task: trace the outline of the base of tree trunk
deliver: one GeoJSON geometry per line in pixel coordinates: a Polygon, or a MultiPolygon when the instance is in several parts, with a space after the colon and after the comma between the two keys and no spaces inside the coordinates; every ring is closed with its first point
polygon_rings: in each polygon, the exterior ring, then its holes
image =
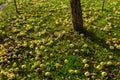
{"type": "Polygon", "coordinates": [[[84,32],[83,23],[82,14],[82,10],[80,0],[70,0],[71,9],[72,19],[73,26],[74,30],[80,32],[84,32]]]}

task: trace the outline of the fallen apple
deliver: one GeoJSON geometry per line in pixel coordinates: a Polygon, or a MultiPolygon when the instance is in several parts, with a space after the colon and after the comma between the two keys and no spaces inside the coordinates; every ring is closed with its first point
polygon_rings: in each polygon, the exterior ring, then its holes
{"type": "Polygon", "coordinates": [[[107,76],[107,72],[102,71],[104,72],[101,73],[102,78],[103,77],[107,76]]]}
{"type": "Polygon", "coordinates": [[[119,66],[120,66],[120,62],[117,62],[116,65],[119,66]]]}
{"type": "Polygon", "coordinates": [[[83,74],[87,77],[90,76],[90,73],[88,71],[83,74]]]}

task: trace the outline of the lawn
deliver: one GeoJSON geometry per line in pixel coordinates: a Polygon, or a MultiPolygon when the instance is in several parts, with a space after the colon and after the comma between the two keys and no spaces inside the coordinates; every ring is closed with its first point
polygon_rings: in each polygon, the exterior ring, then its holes
{"type": "Polygon", "coordinates": [[[0,4],[4,3],[6,1],[4,0],[0,0],[0,4]]]}
{"type": "Polygon", "coordinates": [[[17,4],[20,14],[16,14],[13,1],[11,0],[8,4],[0,13],[0,80],[119,80],[120,78],[120,32],[119,34],[120,28],[120,0],[107,0],[105,3],[104,11],[101,10],[101,2],[98,0],[81,0],[83,12],[84,27],[88,30],[88,35],[80,34],[74,31],[72,26],[71,19],[71,14],[70,9],[69,0],[18,0],[17,4]]]}

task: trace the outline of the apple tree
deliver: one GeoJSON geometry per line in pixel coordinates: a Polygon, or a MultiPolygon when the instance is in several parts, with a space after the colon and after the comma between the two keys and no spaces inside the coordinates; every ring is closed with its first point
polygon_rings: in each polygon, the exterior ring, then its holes
{"type": "Polygon", "coordinates": [[[105,0],[102,0],[102,12],[104,10],[104,6],[105,0]]]}
{"type": "Polygon", "coordinates": [[[14,0],[14,4],[16,11],[16,13],[19,13],[17,6],[16,0],[14,0]]]}
{"type": "Polygon", "coordinates": [[[80,0],[70,0],[71,11],[72,19],[73,26],[74,30],[80,32],[84,32],[83,24],[82,13],[82,9],[80,0]]]}

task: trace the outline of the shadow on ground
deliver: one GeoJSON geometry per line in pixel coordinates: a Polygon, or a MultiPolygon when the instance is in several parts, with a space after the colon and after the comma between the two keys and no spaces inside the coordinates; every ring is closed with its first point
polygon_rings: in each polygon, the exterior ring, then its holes
{"type": "MultiPolygon", "coordinates": [[[[115,48],[116,49],[112,50],[108,47],[110,46],[106,44],[106,40],[97,36],[96,35],[94,32],[86,30],[85,28],[82,32],[83,34],[84,32],[85,37],[87,37],[93,42],[98,44],[98,45],[103,47],[104,48],[105,48],[111,52],[116,53],[119,55],[120,55],[120,54],[118,54],[120,50],[115,48]]],[[[81,32],[80,31],[80,33],[81,33],[81,32]]]]}

